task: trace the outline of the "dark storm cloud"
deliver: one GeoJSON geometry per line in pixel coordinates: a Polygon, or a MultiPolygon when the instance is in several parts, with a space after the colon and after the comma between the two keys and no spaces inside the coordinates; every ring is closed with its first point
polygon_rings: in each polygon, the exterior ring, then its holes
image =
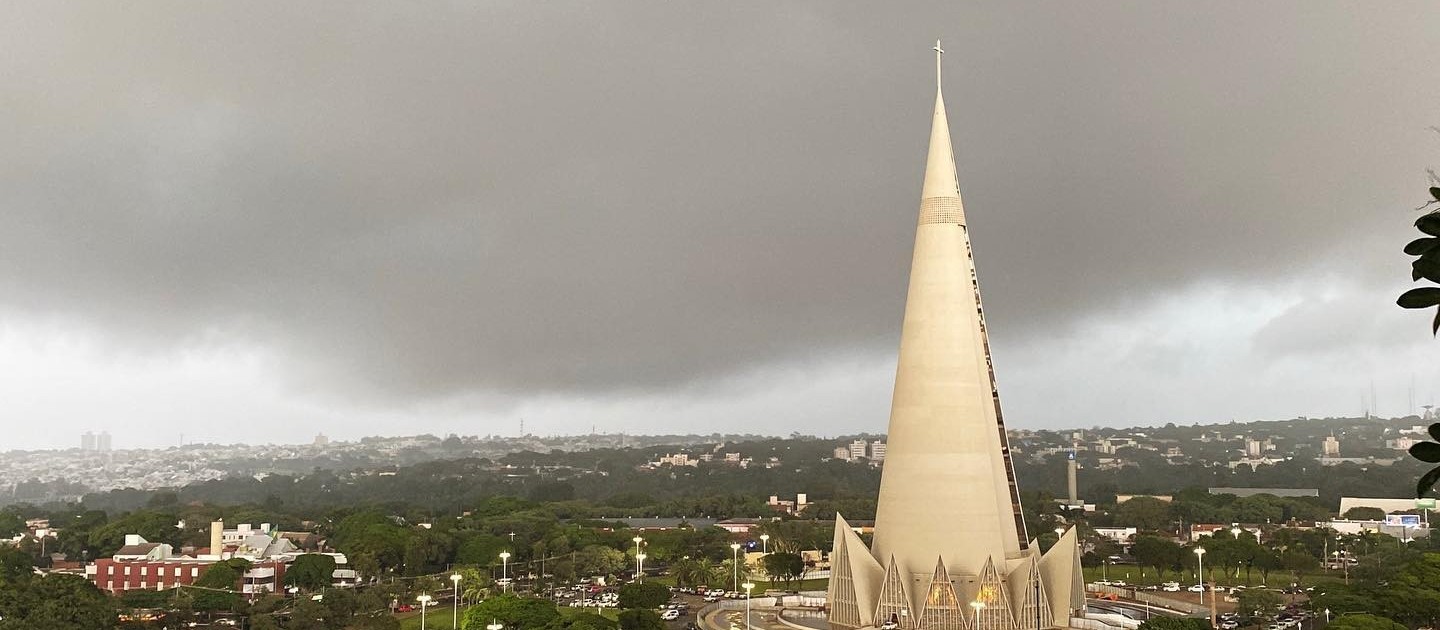
{"type": "Polygon", "coordinates": [[[119,344],[162,351],[218,338],[275,349],[298,387],[340,396],[410,400],[474,393],[505,397],[661,391],[779,364],[814,363],[848,353],[894,351],[934,86],[928,42],[946,37],[947,98],[981,275],[1000,350],[1073,334],[1078,322],[1109,312],[1117,317],[1201,283],[1278,287],[1310,273],[1338,273],[1362,282],[1405,274],[1395,250],[1437,144],[1422,129],[1436,122],[1434,6],[1291,3],[922,4],[754,3],[101,3],[10,5],[0,22],[1,117],[9,139],[0,150],[0,307],[14,317],[55,317],[102,330],[119,344]]]}

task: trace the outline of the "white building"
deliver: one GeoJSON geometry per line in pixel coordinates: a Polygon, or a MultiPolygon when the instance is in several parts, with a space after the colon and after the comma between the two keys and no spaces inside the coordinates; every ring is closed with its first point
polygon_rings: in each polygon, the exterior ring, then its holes
{"type": "Polygon", "coordinates": [[[883,462],[885,458],[887,447],[886,443],[880,440],[874,440],[869,447],[869,458],[874,461],[879,462],[883,462]]]}
{"type": "Polygon", "coordinates": [[[858,439],[851,442],[849,446],[850,458],[851,460],[867,458],[867,451],[868,443],[863,439],[858,439]]]}

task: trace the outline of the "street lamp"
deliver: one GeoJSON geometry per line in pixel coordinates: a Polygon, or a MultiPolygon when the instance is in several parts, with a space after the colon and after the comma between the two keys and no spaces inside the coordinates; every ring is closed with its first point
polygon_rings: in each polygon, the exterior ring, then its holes
{"type": "Polygon", "coordinates": [[[503,624],[498,623],[493,617],[492,619],[492,623],[485,626],[485,630],[501,630],[504,628],[503,624]]]}
{"type": "Polygon", "coordinates": [[[502,592],[508,592],[509,581],[508,578],[508,560],[511,556],[510,552],[504,551],[499,554],[499,556],[502,560],[502,592]]]}
{"type": "Polygon", "coordinates": [[[422,613],[421,630],[425,630],[426,624],[426,608],[428,607],[428,603],[432,600],[432,596],[428,594],[423,594],[417,597],[417,600],[420,604],[422,613]]]}
{"type": "Polygon", "coordinates": [[[977,600],[970,602],[970,606],[975,610],[975,621],[974,630],[979,630],[980,626],[980,613],[986,606],[985,602],[977,600]]]}
{"type": "Polygon", "coordinates": [[[768,555],[768,541],[770,538],[770,534],[763,534],[759,537],[762,542],[762,554],[768,555]]]}
{"type": "Polygon", "coordinates": [[[637,567],[636,582],[643,582],[643,562],[648,555],[644,553],[637,554],[637,567]]]}
{"type": "Polygon", "coordinates": [[[462,575],[458,573],[450,574],[450,579],[453,583],[452,602],[452,630],[458,630],[458,602],[460,594],[459,585],[462,579],[462,575]]]}
{"type": "Polygon", "coordinates": [[[1194,551],[1197,557],[1198,567],[1197,577],[1201,588],[1200,595],[1200,604],[1203,605],[1205,601],[1204,584],[1203,559],[1206,549],[1202,547],[1197,547],[1194,551]]]}
{"type": "Polygon", "coordinates": [[[635,543],[637,564],[636,575],[636,582],[640,581],[642,569],[642,558],[641,545],[644,539],[638,535],[631,539],[635,543]]]}
{"type": "Polygon", "coordinates": [[[732,581],[732,590],[737,591],[739,590],[738,573],[739,573],[738,554],[741,545],[737,543],[732,543],[730,546],[732,550],[732,572],[733,576],[732,581]]]}
{"type": "Polygon", "coordinates": [[[750,613],[750,604],[751,592],[755,585],[749,581],[741,585],[744,590],[746,595],[745,620],[745,629],[750,630],[751,626],[750,613]]]}

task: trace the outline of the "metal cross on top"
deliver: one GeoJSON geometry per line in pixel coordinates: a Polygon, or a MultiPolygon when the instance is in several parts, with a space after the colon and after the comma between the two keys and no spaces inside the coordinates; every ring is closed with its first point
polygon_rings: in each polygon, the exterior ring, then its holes
{"type": "Polygon", "coordinates": [[[936,44],[933,48],[936,54],[937,89],[940,85],[941,79],[941,57],[945,52],[941,46],[941,42],[938,38],[936,44]]]}

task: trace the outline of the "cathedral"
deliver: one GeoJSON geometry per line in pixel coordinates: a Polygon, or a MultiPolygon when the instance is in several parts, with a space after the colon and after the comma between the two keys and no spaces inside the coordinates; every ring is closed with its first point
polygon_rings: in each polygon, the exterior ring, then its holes
{"type": "Polygon", "coordinates": [[[828,596],[828,620],[833,629],[1032,630],[1069,627],[1073,617],[1083,616],[1084,594],[1076,533],[1072,528],[1045,554],[1027,537],[998,396],[964,206],[961,200],[940,79],[941,49],[937,43],[937,91],[910,275],[873,541],[868,548],[841,515],[837,515],[828,596]]]}

